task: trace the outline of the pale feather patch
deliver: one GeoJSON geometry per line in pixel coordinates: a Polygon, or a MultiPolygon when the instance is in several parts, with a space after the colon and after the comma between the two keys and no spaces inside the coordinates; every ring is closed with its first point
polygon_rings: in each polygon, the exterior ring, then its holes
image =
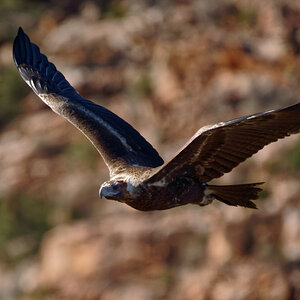
{"type": "Polygon", "coordinates": [[[208,196],[213,194],[213,191],[208,188],[205,188],[204,193],[205,196],[208,196]]]}
{"type": "Polygon", "coordinates": [[[149,184],[149,186],[162,187],[164,187],[166,184],[166,179],[164,178],[156,182],[149,184]]]}
{"type": "Polygon", "coordinates": [[[199,204],[199,205],[204,206],[210,204],[215,198],[214,193],[213,195],[213,191],[208,188],[207,187],[204,191],[204,195],[200,203],[199,204]]]}
{"type": "Polygon", "coordinates": [[[117,137],[123,146],[127,147],[130,150],[128,151],[133,151],[132,147],[128,144],[126,138],[125,138],[119,134],[119,132],[98,116],[98,115],[91,111],[86,109],[84,106],[80,105],[77,107],[80,107],[89,117],[93,118],[102,125],[108,130],[116,137],[117,137]]]}
{"type": "MultiPolygon", "coordinates": [[[[93,111],[86,109],[86,107],[82,105],[78,102],[77,104],[76,102],[76,108],[80,110],[86,114],[89,117],[95,120],[99,123],[109,131],[116,137],[119,139],[120,143],[130,151],[134,152],[133,151],[132,147],[128,144],[126,138],[119,134],[119,132],[115,129],[108,123],[106,122],[96,114],[93,111]]],[[[58,98],[57,96],[46,94],[40,94],[38,95],[42,100],[44,102],[52,108],[54,101],[49,100],[54,97],[54,98],[58,98]]],[[[30,81],[27,81],[28,85],[30,85],[30,81]]]]}
{"type": "Polygon", "coordinates": [[[132,175],[128,174],[121,174],[121,176],[116,176],[111,179],[116,180],[121,180],[128,183],[132,177],[132,175]]]}

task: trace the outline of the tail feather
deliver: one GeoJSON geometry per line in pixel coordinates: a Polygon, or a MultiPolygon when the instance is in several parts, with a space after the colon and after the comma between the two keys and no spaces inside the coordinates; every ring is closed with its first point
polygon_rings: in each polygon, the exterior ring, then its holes
{"type": "Polygon", "coordinates": [[[233,185],[207,185],[207,189],[212,192],[212,195],[218,200],[228,205],[245,207],[257,209],[256,205],[250,200],[255,200],[259,198],[258,193],[263,189],[256,187],[264,183],[262,182],[258,183],[245,184],[233,185]]]}

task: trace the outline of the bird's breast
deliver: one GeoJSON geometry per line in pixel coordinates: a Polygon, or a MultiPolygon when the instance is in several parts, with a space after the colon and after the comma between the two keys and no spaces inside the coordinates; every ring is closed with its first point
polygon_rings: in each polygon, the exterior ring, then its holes
{"type": "Polygon", "coordinates": [[[129,205],[139,210],[147,211],[152,210],[162,210],[191,203],[196,203],[202,200],[204,190],[204,186],[197,181],[191,178],[181,177],[171,182],[167,182],[164,184],[142,184],[136,187],[127,186],[128,190],[131,194],[133,196],[131,201],[126,203],[129,205]]]}

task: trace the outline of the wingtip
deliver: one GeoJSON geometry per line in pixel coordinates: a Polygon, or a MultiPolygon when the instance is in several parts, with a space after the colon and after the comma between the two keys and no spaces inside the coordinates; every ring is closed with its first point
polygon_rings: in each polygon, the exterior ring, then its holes
{"type": "Polygon", "coordinates": [[[21,26],[20,28],[19,26],[18,31],[13,43],[13,59],[16,66],[19,67],[19,65],[23,63],[25,59],[25,56],[24,49],[26,49],[26,44],[30,44],[30,40],[29,38],[23,30],[21,26]]]}
{"type": "Polygon", "coordinates": [[[14,40],[13,45],[13,58],[14,62],[17,67],[19,66],[21,60],[19,48],[20,46],[20,38],[22,34],[24,34],[23,28],[19,27],[18,32],[14,40]]]}
{"type": "Polygon", "coordinates": [[[20,28],[19,26],[17,34],[15,38],[15,41],[19,39],[25,39],[23,38],[27,36],[23,30],[21,26],[20,28]]]}
{"type": "Polygon", "coordinates": [[[18,35],[24,34],[24,32],[21,26],[18,28],[18,35]]]}

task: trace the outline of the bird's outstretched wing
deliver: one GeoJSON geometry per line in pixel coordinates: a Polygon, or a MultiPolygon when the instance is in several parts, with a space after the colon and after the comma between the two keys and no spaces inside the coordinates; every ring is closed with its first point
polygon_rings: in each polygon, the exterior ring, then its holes
{"type": "Polygon", "coordinates": [[[154,184],[158,185],[179,176],[186,176],[196,178],[201,182],[207,182],[215,178],[217,178],[230,171],[239,164],[257,152],[268,144],[295,133],[300,133],[300,103],[282,109],[269,111],[239,118],[213,125],[203,127],[195,134],[184,148],[170,161],[155,171],[155,173],[144,183],[154,184]]]}
{"type": "Polygon", "coordinates": [[[46,56],[40,53],[39,47],[32,43],[26,34],[19,28],[18,34],[14,41],[13,50],[13,58],[18,70],[25,81],[42,100],[54,111],[68,120],[86,135],[100,153],[110,170],[111,174],[117,173],[116,169],[120,169],[128,167],[156,167],[162,165],[163,161],[157,152],[132,126],[110,111],[80,96],[53,64],[49,62],[46,56]]]}

